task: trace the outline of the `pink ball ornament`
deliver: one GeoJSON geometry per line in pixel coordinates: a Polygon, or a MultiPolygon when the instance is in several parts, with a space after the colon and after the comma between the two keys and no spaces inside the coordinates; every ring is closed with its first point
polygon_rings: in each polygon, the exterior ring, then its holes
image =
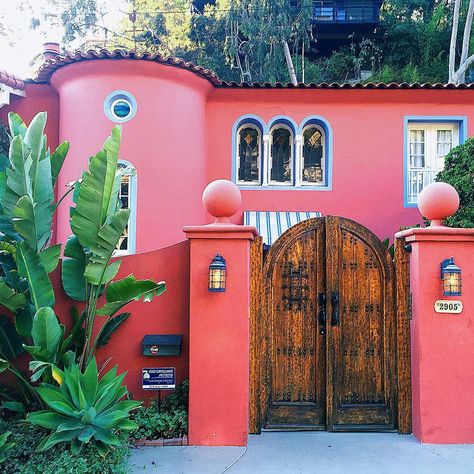
{"type": "Polygon", "coordinates": [[[235,214],[240,208],[242,199],[240,190],[238,188],[233,182],[223,179],[219,179],[208,184],[203,193],[202,200],[204,206],[208,213],[216,218],[216,223],[228,223],[230,222],[229,218],[235,214]]]}
{"type": "Polygon", "coordinates": [[[424,217],[432,221],[431,226],[443,225],[443,220],[455,214],[459,207],[460,200],[459,195],[454,187],[447,183],[441,182],[435,182],[425,187],[420,193],[418,197],[418,209],[424,217]]]}

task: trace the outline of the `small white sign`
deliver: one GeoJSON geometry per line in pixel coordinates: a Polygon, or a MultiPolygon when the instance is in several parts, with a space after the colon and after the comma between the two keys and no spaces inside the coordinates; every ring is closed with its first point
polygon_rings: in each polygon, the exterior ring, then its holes
{"type": "Polygon", "coordinates": [[[463,308],[462,301],[456,300],[436,300],[434,306],[435,312],[440,313],[444,313],[457,314],[461,313],[463,308]]]}

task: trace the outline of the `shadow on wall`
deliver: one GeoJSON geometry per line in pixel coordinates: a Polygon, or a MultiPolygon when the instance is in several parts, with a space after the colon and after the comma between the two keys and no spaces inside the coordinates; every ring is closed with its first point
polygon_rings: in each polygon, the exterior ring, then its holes
{"type": "MultiPolygon", "coordinates": [[[[124,311],[131,312],[132,316],[113,334],[109,343],[98,351],[98,366],[107,362],[109,367],[119,364],[119,372],[128,371],[125,382],[134,399],[143,399],[156,396],[156,391],[144,391],[141,387],[142,368],[151,367],[176,367],[177,384],[188,377],[189,359],[188,355],[189,339],[189,241],[184,241],[177,244],[154,251],[122,257],[123,262],[119,273],[115,279],[123,278],[132,273],[139,279],[152,279],[166,282],[167,289],[164,294],[148,303],[134,302],[125,307],[124,311]],[[170,357],[148,357],[142,355],[142,341],[145,334],[179,334],[183,336],[182,352],[180,356],[170,357]]],[[[70,311],[74,304],[81,310],[83,305],[68,298],[62,288],[59,268],[52,277],[57,299],[55,309],[61,320],[67,327],[71,324],[70,311]]],[[[102,325],[101,318],[97,317],[95,321],[102,325]]]]}

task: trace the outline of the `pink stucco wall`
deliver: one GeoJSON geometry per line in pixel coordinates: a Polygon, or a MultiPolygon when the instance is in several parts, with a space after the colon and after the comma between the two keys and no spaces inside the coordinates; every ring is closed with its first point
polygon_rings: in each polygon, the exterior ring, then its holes
{"type": "MultiPolygon", "coordinates": [[[[402,226],[420,223],[420,215],[415,208],[403,208],[404,116],[468,116],[468,136],[474,134],[474,95],[466,91],[419,90],[280,90],[216,89],[210,94],[207,117],[209,134],[207,145],[207,182],[221,177],[230,179],[232,167],[232,126],[239,117],[246,114],[258,115],[267,124],[272,117],[280,115],[290,116],[299,126],[305,117],[316,115],[324,117],[333,129],[333,182],[332,191],[273,190],[242,190],[243,199],[242,210],[285,211],[320,211],[325,215],[337,215],[353,219],[372,230],[381,238],[391,236],[402,226]]],[[[242,212],[234,218],[234,222],[242,222],[242,212]]]]}
{"type": "MultiPolygon", "coordinates": [[[[183,225],[202,222],[204,218],[200,197],[206,183],[205,164],[205,145],[206,135],[205,122],[206,96],[211,86],[208,82],[189,72],[145,61],[119,60],[96,60],[69,65],[57,71],[50,80],[60,96],[60,116],[59,135],[61,140],[67,139],[72,143],[66,164],[58,182],[59,188],[64,188],[67,183],[78,178],[88,162],[89,157],[98,151],[114,124],[104,115],[103,106],[106,96],[115,90],[128,90],[137,100],[137,112],[133,120],[122,124],[123,131],[120,158],[133,164],[137,171],[137,252],[149,251],[179,242],[184,238],[182,231],[183,225]]],[[[58,212],[58,241],[64,241],[70,232],[68,225],[69,212],[66,202],[58,212]]]]}

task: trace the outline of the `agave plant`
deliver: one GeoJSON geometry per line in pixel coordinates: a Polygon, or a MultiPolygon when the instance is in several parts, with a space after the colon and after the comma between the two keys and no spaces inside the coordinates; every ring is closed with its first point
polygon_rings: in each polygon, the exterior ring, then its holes
{"type": "Polygon", "coordinates": [[[129,419],[130,411],[138,407],[142,402],[122,399],[127,395],[127,388],[121,384],[126,374],[117,375],[117,366],[112,369],[99,379],[98,369],[95,358],[91,358],[83,374],[77,364],[73,364],[70,368],[63,371],[53,366],[53,375],[59,386],[43,383],[37,390],[41,398],[50,410],[35,412],[27,415],[27,421],[53,431],[43,439],[38,447],[38,451],[44,451],[61,442],[70,442],[73,453],[79,452],[84,444],[93,443],[103,457],[107,454],[111,446],[117,446],[121,444],[116,432],[123,431],[132,431],[138,426],[129,419]]]}

